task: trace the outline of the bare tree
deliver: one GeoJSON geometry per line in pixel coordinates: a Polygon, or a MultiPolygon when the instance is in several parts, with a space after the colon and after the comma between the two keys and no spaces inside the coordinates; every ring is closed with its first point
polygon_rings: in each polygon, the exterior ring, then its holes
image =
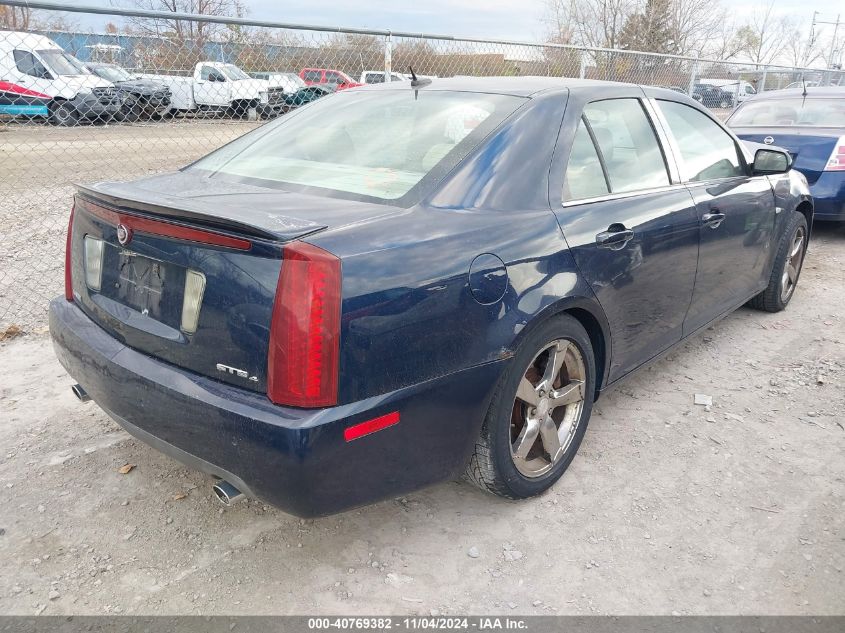
{"type": "Polygon", "coordinates": [[[759,5],[751,16],[748,22],[737,31],[741,52],[745,54],[751,62],[760,65],[770,64],[784,53],[790,27],[788,19],[774,12],[775,0],[770,0],[769,4],[759,5]]]}
{"type": "Polygon", "coordinates": [[[70,19],[66,13],[39,11],[26,7],[5,6],[0,6],[0,29],[4,29],[16,31],[42,30],[59,31],[69,31],[75,29],[77,24],[74,20],[70,19]]]}
{"type": "Polygon", "coordinates": [[[558,43],[570,43],[581,46],[604,48],[617,48],[620,43],[620,38],[626,22],[638,9],[637,0],[546,0],[545,22],[547,27],[549,40],[558,43]]]}
{"type": "MultiPolygon", "coordinates": [[[[243,38],[245,34],[237,28],[219,24],[166,18],[147,18],[133,17],[128,19],[133,33],[159,38],[167,38],[182,43],[191,42],[197,51],[201,51],[207,42],[216,37],[230,41],[243,38]]],[[[142,9],[162,11],[174,13],[189,13],[214,16],[243,17],[248,12],[244,0],[128,0],[129,4],[142,9]]],[[[127,0],[112,0],[113,4],[125,6],[127,0]]]]}
{"type": "Polygon", "coordinates": [[[814,32],[804,33],[798,21],[793,18],[788,18],[787,23],[788,27],[786,41],[785,54],[791,66],[798,67],[808,67],[822,56],[822,51],[819,45],[818,38],[814,32]]]}
{"type": "Polygon", "coordinates": [[[727,10],[710,0],[673,0],[671,4],[671,22],[672,36],[678,53],[684,55],[696,53],[700,55],[709,55],[712,48],[726,39],[733,39],[733,33],[734,29],[730,24],[727,10]],[[724,37],[726,31],[731,33],[728,38],[724,37]]]}

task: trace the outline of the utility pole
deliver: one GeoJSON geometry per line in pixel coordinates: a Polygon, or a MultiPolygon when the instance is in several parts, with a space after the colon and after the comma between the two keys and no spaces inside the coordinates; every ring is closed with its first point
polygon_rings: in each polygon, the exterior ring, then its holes
{"type": "Polygon", "coordinates": [[[834,61],[834,56],[836,49],[838,30],[841,24],[843,24],[840,20],[842,14],[838,14],[835,22],[816,20],[816,14],[819,12],[814,12],[813,21],[813,31],[815,28],[816,24],[834,25],[833,35],[831,41],[830,51],[828,59],[828,67],[834,70],[837,64],[834,61]]]}

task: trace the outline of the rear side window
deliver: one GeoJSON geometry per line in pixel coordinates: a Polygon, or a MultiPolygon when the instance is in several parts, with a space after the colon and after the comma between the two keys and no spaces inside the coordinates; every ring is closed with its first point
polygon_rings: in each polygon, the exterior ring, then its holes
{"type": "Polygon", "coordinates": [[[17,70],[22,73],[35,77],[42,78],[49,78],[49,74],[41,62],[31,53],[27,51],[18,50],[14,50],[13,54],[17,70]]]}
{"type": "Polygon", "coordinates": [[[321,72],[318,70],[309,70],[304,73],[304,79],[308,81],[317,82],[321,82],[321,72]]]}
{"type": "Polygon", "coordinates": [[[365,82],[370,84],[377,83],[384,83],[384,78],[383,74],[373,73],[366,74],[365,82]]]}
{"type": "Polygon", "coordinates": [[[698,110],[680,103],[668,101],[659,101],[659,106],[677,143],[682,158],[681,174],[684,181],[700,181],[741,176],[746,174],[739,157],[738,149],[732,137],[728,134],[712,119],[698,110]]]}
{"type": "Polygon", "coordinates": [[[652,126],[639,100],[627,98],[606,100],[591,103],[584,109],[584,118],[588,121],[599,148],[607,173],[611,190],[614,194],[668,185],[670,181],[663,154],[652,126]]]}
{"type": "Polygon", "coordinates": [[[596,197],[608,194],[609,192],[603,169],[595,146],[583,119],[582,119],[574,137],[567,166],[564,182],[563,199],[569,201],[596,197]]]}

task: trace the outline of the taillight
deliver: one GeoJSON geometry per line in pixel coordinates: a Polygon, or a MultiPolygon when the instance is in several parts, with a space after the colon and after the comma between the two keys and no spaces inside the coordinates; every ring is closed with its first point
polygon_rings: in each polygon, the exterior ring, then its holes
{"type": "Polygon", "coordinates": [[[338,258],[324,250],[303,242],[295,242],[284,247],[283,258],[272,315],[268,359],[267,393],[270,400],[277,404],[301,407],[316,407],[331,406],[337,404],[341,299],[341,264],[338,258]]]}
{"type": "Polygon", "coordinates": [[[75,207],[72,207],[69,220],[66,241],[65,266],[65,295],[67,301],[74,301],[72,282],[72,231],[75,207]]]}
{"type": "Polygon", "coordinates": [[[845,171],[845,136],[839,137],[839,139],[830,156],[824,169],[824,171],[845,171]]]}

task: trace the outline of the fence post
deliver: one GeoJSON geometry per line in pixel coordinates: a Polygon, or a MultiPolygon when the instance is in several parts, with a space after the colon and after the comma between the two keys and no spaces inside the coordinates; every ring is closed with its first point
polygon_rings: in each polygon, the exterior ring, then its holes
{"type": "Polygon", "coordinates": [[[687,94],[691,96],[693,92],[698,70],[698,56],[699,56],[697,52],[693,52],[693,56],[694,58],[691,63],[690,77],[687,94]]]}
{"type": "Polygon", "coordinates": [[[586,49],[581,51],[580,61],[579,78],[584,79],[586,75],[587,59],[588,53],[586,49]]]}
{"type": "Polygon", "coordinates": [[[764,91],[767,77],[768,67],[764,65],[760,84],[760,85],[757,91],[758,93],[764,91]]]}
{"type": "Polygon", "coordinates": [[[385,82],[386,83],[392,82],[392,34],[389,33],[386,37],[385,41],[384,60],[385,82]]]}

